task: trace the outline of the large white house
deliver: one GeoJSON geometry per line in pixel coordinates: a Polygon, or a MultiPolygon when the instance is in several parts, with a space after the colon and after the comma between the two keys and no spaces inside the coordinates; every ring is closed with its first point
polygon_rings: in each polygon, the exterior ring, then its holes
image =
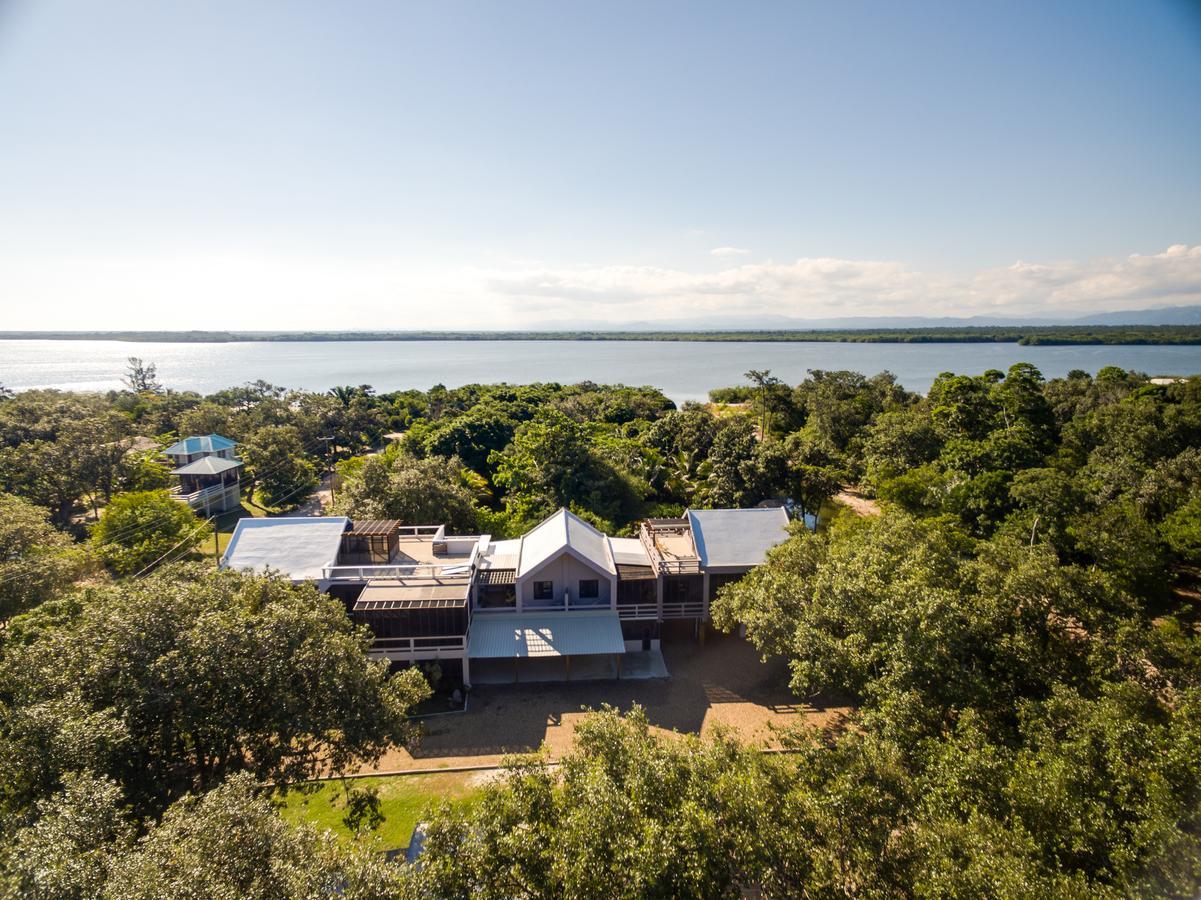
{"type": "Polygon", "coordinates": [[[352,521],[344,517],[244,519],[238,523],[221,563],[227,569],[278,573],[297,582],[309,581],[344,602],[353,619],[370,625],[376,637],[371,653],[403,664],[427,660],[461,661],[464,684],[471,684],[471,667],[509,659],[516,678],[523,659],[562,657],[567,678],[571,657],[613,657],[618,674],[623,652],[656,649],[663,623],[690,619],[698,626],[709,618],[709,606],[718,588],[762,563],[768,550],[788,537],[788,515],[783,509],[690,510],[681,518],[642,522],[638,538],[610,537],[563,508],[518,539],[493,541],[490,535],[447,536],[444,526],[402,526],[394,521],[352,521]]]}

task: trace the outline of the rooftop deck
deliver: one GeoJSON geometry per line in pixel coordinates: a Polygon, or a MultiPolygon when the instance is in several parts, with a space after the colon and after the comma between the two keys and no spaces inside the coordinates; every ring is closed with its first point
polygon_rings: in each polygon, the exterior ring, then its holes
{"type": "MultiPolygon", "coordinates": [[[[448,576],[466,576],[474,559],[479,538],[473,535],[446,535],[444,526],[394,526],[399,530],[385,562],[381,557],[374,561],[350,562],[342,555],[336,564],[325,567],[324,576],[327,580],[368,580],[448,576]]],[[[363,537],[376,537],[382,521],[363,522],[365,530],[363,537]]]]}
{"type": "Polygon", "coordinates": [[[695,544],[690,523],[686,518],[674,519],[650,519],[643,522],[639,530],[639,538],[645,549],[653,567],[664,574],[687,574],[700,572],[700,561],[695,544]]]}
{"type": "Polygon", "coordinates": [[[470,560],[473,548],[478,540],[475,536],[447,537],[443,534],[436,536],[432,534],[414,533],[416,528],[407,529],[402,527],[395,552],[392,557],[391,562],[396,565],[410,565],[438,563],[442,564],[465,563],[470,560]]]}

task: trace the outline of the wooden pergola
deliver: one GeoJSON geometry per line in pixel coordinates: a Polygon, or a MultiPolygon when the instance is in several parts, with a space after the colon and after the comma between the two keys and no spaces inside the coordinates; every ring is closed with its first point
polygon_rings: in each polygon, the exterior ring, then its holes
{"type": "Polygon", "coordinates": [[[387,564],[397,552],[398,548],[400,521],[395,519],[381,520],[355,520],[343,535],[341,560],[348,564],[387,564]]]}

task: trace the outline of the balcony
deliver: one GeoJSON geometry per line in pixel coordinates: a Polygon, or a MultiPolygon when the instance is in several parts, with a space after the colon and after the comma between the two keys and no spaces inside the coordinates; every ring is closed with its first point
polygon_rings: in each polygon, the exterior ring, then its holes
{"type": "Polygon", "coordinates": [[[466,647],[466,634],[428,637],[397,637],[377,638],[368,651],[368,656],[374,658],[385,658],[396,661],[418,661],[450,658],[457,659],[465,655],[466,647]]]}
{"type": "Polygon", "coordinates": [[[186,503],[193,508],[203,507],[206,503],[216,500],[232,487],[236,487],[237,483],[229,484],[216,484],[188,493],[184,493],[182,487],[176,486],[170,490],[170,495],[173,499],[186,503]]]}

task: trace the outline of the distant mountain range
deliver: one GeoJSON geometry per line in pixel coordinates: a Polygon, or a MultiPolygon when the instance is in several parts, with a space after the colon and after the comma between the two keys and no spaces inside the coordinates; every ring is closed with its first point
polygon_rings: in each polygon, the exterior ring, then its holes
{"type": "Polygon", "coordinates": [[[724,315],[618,323],[608,320],[560,320],[540,323],[521,329],[535,331],[659,331],[678,330],[691,331],[835,329],[839,330],[874,329],[972,327],[998,326],[1003,327],[1068,325],[1135,325],[1144,326],[1167,325],[1201,325],[1201,305],[1096,313],[1075,317],[1024,317],[1002,316],[940,317],[903,316],[889,317],[850,317],[814,319],[774,315],[770,316],[724,315]]]}

